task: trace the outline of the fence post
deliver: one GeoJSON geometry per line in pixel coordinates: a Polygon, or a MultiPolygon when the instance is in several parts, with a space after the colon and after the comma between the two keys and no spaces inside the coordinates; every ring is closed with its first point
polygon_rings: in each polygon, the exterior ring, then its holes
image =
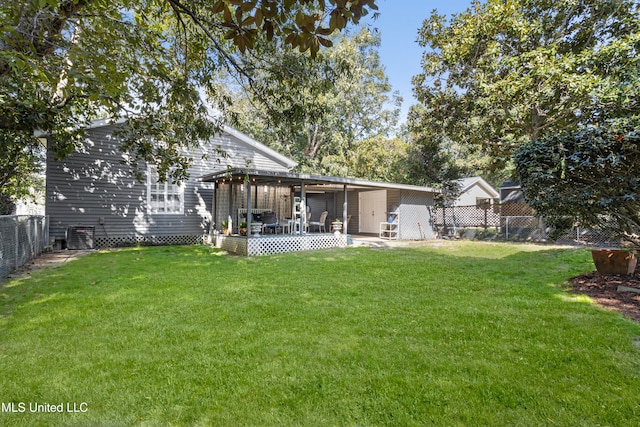
{"type": "Polygon", "coordinates": [[[16,224],[15,227],[15,246],[14,259],[15,265],[14,263],[14,268],[17,268],[19,265],[19,222],[17,217],[15,217],[14,220],[16,224]]]}
{"type": "Polygon", "coordinates": [[[509,238],[509,216],[506,216],[506,220],[505,233],[506,235],[505,240],[508,240],[509,238]]]}
{"type": "Polygon", "coordinates": [[[443,218],[443,236],[445,236],[448,234],[448,230],[446,216],[446,210],[444,202],[442,206],[443,218]]]}
{"type": "Polygon", "coordinates": [[[491,205],[484,204],[484,229],[486,233],[486,231],[488,227],[488,207],[491,205]]]}

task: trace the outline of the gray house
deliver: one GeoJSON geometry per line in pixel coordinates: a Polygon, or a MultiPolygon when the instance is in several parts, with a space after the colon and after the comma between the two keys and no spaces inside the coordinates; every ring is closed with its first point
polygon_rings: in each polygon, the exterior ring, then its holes
{"type": "Polygon", "coordinates": [[[55,239],[58,245],[65,245],[69,239],[68,233],[76,231],[91,232],[94,236],[95,247],[114,247],[140,242],[152,242],[162,244],[194,243],[210,230],[213,184],[200,181],[198,177],[213,172],[250,165],[263,169],[286,172],[295,167],[296,163],[232,128],[225,127],[223,132],[211,140],[203,143],[191,153],[194,161],[189,171],[190,179],[179,186],[168,183],[159,183],[152,169],[148,168],[144,182],[138,182],[132,175],[129,167],[122,162],[123,154],[119,149],[120,142],[113,135],[114,128],[122,124],[111,124],[106,121],[97,121],[88,129],[82,150],[74,153],[64,160],[56,161],[50,152],[47,157],[46,192],[46,213],[49,217],[51,238],[55,239]],[[218,161],[216,149],[223,149],[229,156],[218,161]],[[209,160],[202,160],[202,153],[213,153],[209,160]]]}
{"type": "Polygon", "coordinates": [[[152,168],[148,166],[143,182],[137,181],[124,163],[114,131],[118,125],[100,121],[89,127],[83,149],[58,162],[49,154],[47,160],[46,212],[50,222],[50,235],[61,246],[73,247],[77,241],[90,240],[95,247],[114,247],[143,242],[162,244],[179,244],[194,243],[214,235],[219,242],[227,238],[228,247],[240,248],[239,253],[248,254],[343,246],[347,241],[346,234],[368,234],[390,239],[434,239],[432,211],[436,191],[427,187],[369,181],[350,178],[319,176],[291,172],[297,163],[230,127],[209,141],[204,142],[190,153],[194,160],[189,172],[189,179],[181,185],[159,182],[152,168]],[[277,241],[267,242],[276,236],[256,236],[249,226],[248,236],[241,236],[241,223],[248,222],[266,212],[276,214],[281,226],[271,229],[277,234],[277,241]],[[337,234],[333,233],[331,222],[338,219],[349,224],[337,234]],[[228,155],[221,159],[214,153],[221,149],[228,155]],[[251,247],[271,247],[271,252],[261,249],[252,252],[251,247]],[[201,159],[203,153],[212,153],[208,160],[201,159]],[[325,211],[323,226],[318,223],[325,211]],[[300,216],[300,210],[310,212],[300,216]]]}

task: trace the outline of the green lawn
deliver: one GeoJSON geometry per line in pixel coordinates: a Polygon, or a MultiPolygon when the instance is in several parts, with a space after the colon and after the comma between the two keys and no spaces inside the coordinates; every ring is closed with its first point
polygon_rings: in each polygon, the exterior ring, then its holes
{"type": "Polygon", "coordinates": [[[361,248],[248,258],[229,256],[203,246],[142,248],[96,253],[59,268],[33,273],[31,278],[9,280],[0,291],[0,400],[3,404],[0,425],[229,425],[274,426],[289,425],[338,426],[473,425],[522,426],[637,425],[640,418],[640,326],[566,292],[564,281],[572,275],[593,270],[588,251],[566,250],[521,245],[456,242],[389,250],[361,248]],[[29,404],[74,405],[86,413],[30,413],[29,404]],[[7,412],[12,401],[16,410],[24,403],[25,413],[7,412]]]}

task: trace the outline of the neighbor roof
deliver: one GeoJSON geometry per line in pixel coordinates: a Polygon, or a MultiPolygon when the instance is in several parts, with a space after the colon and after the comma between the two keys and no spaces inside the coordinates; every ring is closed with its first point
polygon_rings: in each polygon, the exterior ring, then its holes
{"type": "Polygon", "coordinates": [[[460,183],[460,192],[463,193],[474,185],[477,184],[484,188],[493,198],[497,198],[501,195],[487,182],[481,177],[477,176],[475,177],[470,177],[456,180],[456,182],[460,183]]]}

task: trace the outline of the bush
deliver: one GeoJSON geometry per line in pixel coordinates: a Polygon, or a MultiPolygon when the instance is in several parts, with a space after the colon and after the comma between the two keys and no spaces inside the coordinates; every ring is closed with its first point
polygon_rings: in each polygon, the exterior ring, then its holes
{"type": "Polygon", "coordinates": [[[640,126],[638,120],[628,120],[608,121],[597,127],[589,127],[532,141],[522,146],[515,155],[516,174],[521,183],[525,198],[537,215],[543,218],[546,224],[554,229],[553,238],[565,232],[576,223],[582,227],[600,227],[638,245],[638,236],[640,229],[640,126]]]}

